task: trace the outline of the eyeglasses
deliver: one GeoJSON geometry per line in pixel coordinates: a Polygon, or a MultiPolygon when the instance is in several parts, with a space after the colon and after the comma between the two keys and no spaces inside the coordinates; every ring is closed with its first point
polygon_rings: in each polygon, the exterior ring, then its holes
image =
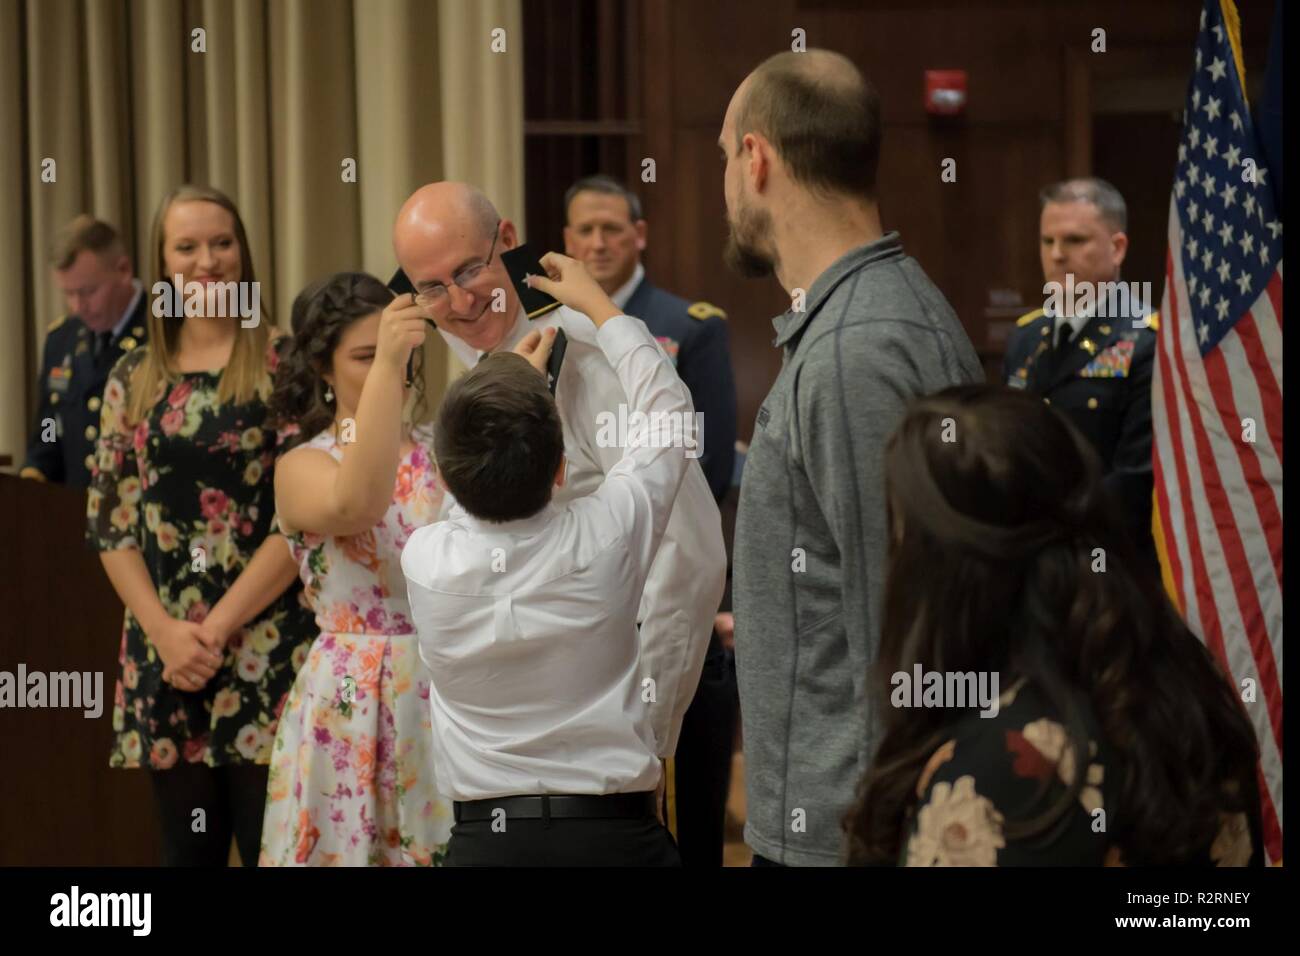
{"type": "MultiPolygon", "coordinates": [[[[500,219],[494,229],[492,243],[485,261],[472,264],[461,270],[452,280],[455,285],[464,290],[474,283],[490,265],[494,254],[496,242],[499,234],[500,219]]],[[[440,282],[417,291],[415,298],[415,302],[425,308],[432,310],[444,308],[449,302],[448,287],[440,282]]]]}

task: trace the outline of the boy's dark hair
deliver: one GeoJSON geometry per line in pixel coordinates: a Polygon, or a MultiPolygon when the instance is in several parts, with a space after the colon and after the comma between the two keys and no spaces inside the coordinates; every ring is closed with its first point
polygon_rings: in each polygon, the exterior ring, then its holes
{"type": "Polygon", "coordinates": [[[544,378],[518,354],[503,352],[489,355],[450,387],[442,402],[437,418],[434,444],[438,468],[449,491],[469,514],[484,521],[502,522],[531,517],[550,502],[552,485],[563,457],[564,441],[558,410],[544,378]]]}

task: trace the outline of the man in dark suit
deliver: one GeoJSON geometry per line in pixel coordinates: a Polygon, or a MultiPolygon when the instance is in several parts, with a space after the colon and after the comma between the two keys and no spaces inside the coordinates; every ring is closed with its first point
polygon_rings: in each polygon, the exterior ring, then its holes
{"type": "Polygon", "coordinates": [[[38,411],[19,476],[87,488],[99,431],[102,394],[109,372],[119,358],[146,340],[148,298],[141,283],[135,277],[121,239],[112,226],[87,215],[78,216],[59,234],[51,258],[55,276],[64,296],[68,314],[54,321],[47,330],[40,375],[38,411]]]}
{"type": "MultiPolygon", "coordinates": [[[[734,379],[730,361],[725,312],[705,301],[689,302],[651,284],[639,259],[646,245],[647,228],[638,197],[611,176],[591,176],[578,181],[566,192],[565,252],[583,263],[609,296],[625,313],[641,319],[666,351],[689,390],[697,413],[702,413],[701,466],[715,497],[721,503],[732,483],[737,412],[734,379]]],[[[699,687],[684,717],[676,755],[670,763],[668,781],[673,828],[684,866],[720,866],[737,706],[734,666],[715,631],[711,638],[699,687]]]]}
{"type": "Polygon", "coordinates": [[[566,194],[566,226],[564,232],[566,254],[583,262],[612,300],[629,314],[642,319],[666,351],[692,395],[696,411],[703,414],[703,451],[700,461],[715,498],[722,501],[731,485],[737,417],[734,378],[730,362],[725,312],[705,301],[691,303],[652,284],[646,276],[639,257],[646,245],[647,229],[638,197],[609,176],[592,176],[575,183],[566,194]]]}
{"type": "Polygon", "coordinates": [[[1087,178],[1070,180],[1047,187],[1041,194],[1040,249],[1045,282],[1045,307],[1020,317],[1009,339],[1003,366],[1006,384],[1040,396],[1065,415],[1089,439],[1102,461],[1104,480],[1136,545],[1150,561],[1155,559],[1151,534],[1153,480],[1151,456],[1152,438],[1151,389],[1158,315],[1150,310],[1152,294],[1148,284],[1120,282],[1120,269],[1127,251],[1126,206],[1118,191],[1103,179],[1087,178]]]}

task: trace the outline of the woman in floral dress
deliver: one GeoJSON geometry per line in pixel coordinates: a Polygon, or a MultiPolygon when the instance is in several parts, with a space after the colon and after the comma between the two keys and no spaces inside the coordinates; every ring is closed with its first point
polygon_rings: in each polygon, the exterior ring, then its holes
{"type": "Polygon", "coordinates": [[[1258,749],[1250,721],[1221,665],[1186,626],[1116,516],[1092,448],[1064,417],[1037,399],[1009,389],[962,385],[915,403],[888,443],[884,465],[891,543],[876,678],[884,731],[846,823],[850,862],[920,866],[1263,865],[1262,830],[1256,771],[1258,749]]]}
{"type": "Polygon", "coordinates": [[[231,200],[215,190],[185,185],[164,199],[153,224],[153,283],[181,279],[182,287],[149,312],[148,344],[123,356],[110,374],[103,397],[100,432],[88,501],[88,541],[100,551],[104,568],[126,608],[113,715],[112,766],[150,768],[164,860],[169,865],[226,865],[233,833],[243,862],[252,865],[259,846],[269,756],[279,710],[315,631],[283,539],[273,528],[272,476],[277,438],[265,419],[276,355],[266,312],[248,329],[219,306],[214,283],[256,282],[244,227],[231,200]]]}
{"type": "Polygon", "coordinates": [[[277,376],[273,407],[283,420],[297,422],[303,441],[281,456],[276,471],[277,515],[288,538],[320,630],[293,688],[274,745],[260,863],[264,865],[436,865],[442,862],[452,823],[450,803],[437,793],[433,764],[428,675],[419,657],[400,561],[401,551],[413,530],[437,519],[444,495],[430,455],[431,435],[403,424],[406,361],[425,336],[424,320],[406,295],[397,300],[380,281],[366,274],[340,273],[304,290],[294,303],[293,336],[277,376]]]}

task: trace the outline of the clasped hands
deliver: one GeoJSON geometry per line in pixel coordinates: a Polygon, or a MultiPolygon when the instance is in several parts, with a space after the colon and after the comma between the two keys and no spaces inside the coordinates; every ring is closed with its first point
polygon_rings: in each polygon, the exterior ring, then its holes
{"type": "Polygon", "coordinates": [[[202,623],[169,618],[156,626],[148,635],[163,663],[162,679],[182,691],[195,692],[200,691],[222,666],[226,642],[234,629],[222,626],[219,620],[210,615],[202,623]]]}

